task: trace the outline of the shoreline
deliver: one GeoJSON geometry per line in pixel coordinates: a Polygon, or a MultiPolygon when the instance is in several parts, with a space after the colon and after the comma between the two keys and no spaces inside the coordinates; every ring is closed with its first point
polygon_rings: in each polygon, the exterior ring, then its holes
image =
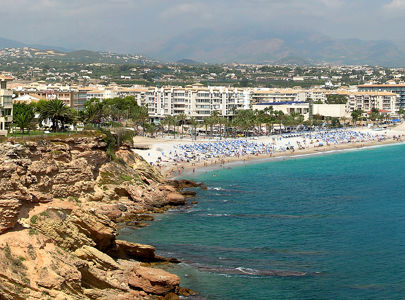
{"type": "MultiPolygon", "coordinates": [[[[321,148],[321,152],[317,149],[303,153],[305,151],[301,151],[301,153],[297,153],[297,152],[287,156],[285,155],[280,155],[277,157],[257,158],[255,157],[249,160],[249,163],[254,163],[269,160],[280,160],[284,158],[286,158],[286,160],[290,158],[299,157],[303,157],[317,155],[325,155],[342,152],[351,152],[359,150],[358,151],[359,155],[365,155],[369,157],[367,160],[373,164],[374,156],[383,156],[390,157],[389,155],[385,154],[384,155],[384,151],[397,151],[397,153],[402,151],[402,146],[405,142],[404,140],[400,141],[397,141],[390,138],[380,142],[366,143],[365,142],[363,146],[362,144],[364,143],[355,143],[347,145],[344,144],[339,147],[332,147],[325,147],[321,148]],[[375,148],[381,148],[381,150],[374,150],[375,153],[373,153],[373,149],[377,149],[375,148]],[[388,147],[388,146],[394,146],[389,148],[388,147]],[[363,151],[361,150],[369,150],[367,151],[363,151]],[[399,147],[394,147],[397,146],[399,147]],[[359,154],[362,153],[364,154],[359,154]]],[[[200,265],[202,265],[199,260],[196,259],[195,261],[190,259],[190,262],[194,262],[196,264],[188,264],[186,268],[183,266],[179,273],[175,272],[173,273],[180,274],[194,274],[189,271],[190,269],[197,270],[196,272],[199,272],[200,270],[197,264],[200,263],[200,265]]],[[[198,172],[210,171],[212,169],[217,169],[221,168],[221,164],[217,164],[206,167],[199,167],[198,172]]],[[[243,161],[238,160],[240,161],[236,160],[234,161],[226,164],[226,166],[239,165],[240,167],[243,162],[243,161]]],[[[227,174],[226,176],[227,172],[220,173],[223,175],[227,178],[227,183],[233,183],[232,175],[227,174]]],[[[209,196],[203,198],[205,199],[209,199],[209,202],[215,202],[215,200],[220,199],[226,196],[222,196],[220,191],[219,195],[220,196],[214,199],[209,196]]],[[[203,295],[209,295],[209,294],[211,290],[206,288],[207,287],[202,287],[199,291],[203,293],[203,295]]],[[[216,269],[211,269],[207,268],[204,270],[203,268],[202,272],[213,273],[217,271],[214,270],[216,269]]],[[[212,184],[215,182],[215,178],[211,177],[212,173],[210,172],[207,176],[207,181],[209,177],[212,184]]],[[[184,178],[194,180],[192,179],[194,178],[187,176],[191,174],[185,172],[182,174],[184,178]]],[[[342,155],[341,160],[347,160],[350,164],[351,156],[346,157],[342,155]]],[[[213,214],[213,212],[211,211],[206,210],[206,208],[211,206],[207,206],[203,208],[204,213],[208,213],[213,214]]],[[[170,222],[166,224],[161,223],[162,224],[155,224],[156,227],[164,226],[169,227],[167,224],[170,224],[170,222]]],[[[287,165],[281,164],[285,166],[281,168],[286,168],[293,167],[293,164],[289,164],[287,165]]],[[[319,273],[315,273],[322,277],[324,271],[320,269],[319,268],[319,273]]],[[[234,218],[236,217],[232,214],[237,214],[234,212],[229,212],[229,216],[230,216],[234,218]]],[[[213,265],[214,263],[209,262],[205,262],[206,265],[209,266],[213,265]]],[[[328,218],[324,218],[323,214],[321,219],[327,219],[324,221],[325,223],[329,222],[328,218]]],[[[227,274],[226,271],[222,270],[217,272],[223,274],[227,274]]],[[[175,254],[175,256],[180,258],[181,259],[185,259],[185,258],[177,254],[175,254]]],[[[238,172],[242,178],[244,177],[243,172],[238,172]]],[[[184,219],[187,220],[179,224],[188,224],[186,221],[190,220],[188,219],[184,219]]],[[[240,264],[235,264],[231,266],[234,267],[241,266],[240,264]]],[[[254,267],[242,265],[244,267],[249,267],[255,270],[256,270],[254,267]]],[[[336,212],[335,211],[334,209],[332,213],[331,211],[331,216],[336,217],[332,214],[336,212]]],[[[207,218],[203,221],[211,219],[213,217],[205,217],[207,218]]],[[[295,283],[295,279],[291,280],[293,286],[295,283]]],[[[302,218],[307,217],[307,215],[303,213],[302,218]]],[[[363,172],[367,173],[369,172],[366,168],[363,172]]],[[[177,218],[177,216],[176,215],[169,217],[172,218],[177,218]]],[[[185,214],[185,212],[181,211],[180,210],[180,214],[185,214]]],[[[323,256],[323,254],[320,250],[319,254],[323,256]]],[[[201,281],[203,281],[205,277],[201,277],[201,281]]],[[[156,222],[161,222],[161,220],[157,219],[156,222]]],[[[317,216],[313,218],[317,218],[321,215],[315,215],[317,216]]],[[[218,217],[223,217],[223,215],[218,215],[218,217]]],[[[221,179],[222,180],[222,176],[218,174],[221,179]]],[[[289,222],[287,219],[286,223],[289,224],[289,222]]],[[[228,197],[232,197],[231,195],[227,195],[228,197]]],[[[177,239],[173,239],[179,243],[177,239]]],[[[202,213],[199,210],[198,214],[202,213]]],[[[209,256],[209,253],[204,255],[209,256]]],[[[202,220],[200,223],[204,224],[202,220]]],[[[225,248],[227,246],[225,246],[220,245],[225,248]]],[[[353,158],[352,161],[356,161],[353,158]]],[[[225,213],[222,210],[221,213],[225,213]]],[[[199,214],[197,218],[200,218],[199,214]]],[[[227,222],[227,220],[225,224],[229,224],[227,222]]],[[[197,230],[199,229],[197,228],[193,228],[197,230]]],[[[224,209],[228,209],[223,207],[222,207],[224,209]]],[[[365,180],[366,180],[367,183],[367,177],[365,180]]],[[[203,200],[201,200],[202,204],[203,200]]],[[[343,206],[346,204],[342,204],[343,206]]],[[[251,246],[252,248],[253,250],[253,246],[251,246]]],[[[149,233],[148,235],[145,236],[149,236],[149,233]]],[[[289,247],[293,248],[292,246],[289,247]]],[[[228,218],[225,219],[228,220],[228,218]]],[[[200,221],[200,219],[197,220],[200,221]]],[[[217,225],[217,223],[214,224],[217,225]]],[[[214,211],[215,213],[215,208],[214,211]]],[[[319,221],[314,221],[317,222],[319,221]]],[[[298,226],[300,225],[299,223],[298,226]]],[[[310,276],[312,275],[311,273],[310,276]]]]}
{"type": "Polygon", "coordinates": [[[329,154],[335,152],[343,152],[351,150],[359,150],[382,146],[396,145],[405,143],[402,139],[396,140],[392,138],[388,138],[382,141],[346,143],[344,144],[316,147],[308,148],[300,150],[281,152],[277,152],[271,155],[266,154],[252,155],[244,156],[240,158],[237,157],[215,158],[202,162],[195,163],[193,162],[186,162],[174,164],[170,164],[160,169],[161,174],[167,179],[180,179],[186,176],[201,174],[202,173],[244,164],[249,164],[270,161],[285,160],[294,157],[302,157],[329,154]]]}

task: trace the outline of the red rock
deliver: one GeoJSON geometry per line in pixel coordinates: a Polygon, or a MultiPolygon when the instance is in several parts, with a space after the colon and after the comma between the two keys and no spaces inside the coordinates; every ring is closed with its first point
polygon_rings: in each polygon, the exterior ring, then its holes
{"type": "Polygon", "coordinates": [[[136,260],[146,262],[152,262],[157,260],[155,254],[155,249],[153,246],[134,243],[129,242],[121,240],[116,240],[115,243],[116,246],[114,252],[116,257],[136,259],[136,260]]]}
{"type": "Polygon", "coordinates": [[[129,277],[128,284],[132,287],[136,289],[141,289],[146,292],[158,295],[164,295],[174,291],[179,286],[180,280],[178,276],[159,269],[150,268],[139,266],[133,268],[132,272],[129,277]]]}
{"type": "Polygon", "coordinates": [[[174,205],[184,205],[186,203],[185,196],[179,193],[171,193],[167,195],[167,199],[169,203],[169,204],[174,205]]]}
{"type": "Polygon", "coordinates": [[[2,233],[9,229],[13,228],[17,222],[18,218],[19,211],[21,207],[21,202],[17,200],[0,200],[0,233],[2,233]]]}

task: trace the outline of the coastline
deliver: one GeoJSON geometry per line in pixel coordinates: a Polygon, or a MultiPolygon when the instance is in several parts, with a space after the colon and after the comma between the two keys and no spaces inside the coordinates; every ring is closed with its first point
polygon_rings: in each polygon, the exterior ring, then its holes
{"type": "Polygon", "coordinates": [[[283,160],[295,157],[303,157],[317,155],[323,155],[336,152],[341,152],[353,150],[369,149],[374,147],[385,146],[400,144],[404,144],[405,143],[402,139],[396,140],[392,138],[388,138],[382,141],[348,143],[344,144],[306,148],[306,149],[284,152],[277,152],[271,155],[265,154],[244,156],[242,159],[237,157],[228,157],[221,159],[215,158],[202,162],[196,163],[190,162],[186,162],[174,164],[170,164],[160,169],[163,176],[167,179],[180,179],[186,176],[194,175],[209,171],[236,166],[247,163],[255,163],[267,161],[283,160]]]}

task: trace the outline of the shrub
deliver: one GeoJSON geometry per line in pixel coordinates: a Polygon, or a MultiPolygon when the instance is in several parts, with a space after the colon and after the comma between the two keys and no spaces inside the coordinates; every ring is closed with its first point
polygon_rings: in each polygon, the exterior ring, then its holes
{"type": "Polygon", "coordinates": [[[35,215],[31,217],[30,221],[32,224],[36,224],[37,220],[38,220],[38,216],[36,215],[35,215]]]}
{"type": "Polygon", "coordinates": [[[37,230],[33,228],[30,228],[29,230],[29,234],[30,236],[38,234],[37,230]]]}

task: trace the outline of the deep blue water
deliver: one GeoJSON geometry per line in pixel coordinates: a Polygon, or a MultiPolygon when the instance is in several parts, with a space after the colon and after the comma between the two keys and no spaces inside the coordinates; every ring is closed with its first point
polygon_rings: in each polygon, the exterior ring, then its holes
{"type": "Polygon", "coordinates": [[[208,172],[191,177],[208,185],[210,190],[198,192],[198,204],[187,210],[175,211],[158,216],[158,221],[145,228],[136,230],[128,229],[123,230],[120,237],[128,240],[155,245],[161,254],[180,258],[184,263],[167,269],[181,276],[183,286],[196,290],[209,299],[405,299],[405,162],[405,145],[392,146],[279,161],[256,163],[208,172]]]}

